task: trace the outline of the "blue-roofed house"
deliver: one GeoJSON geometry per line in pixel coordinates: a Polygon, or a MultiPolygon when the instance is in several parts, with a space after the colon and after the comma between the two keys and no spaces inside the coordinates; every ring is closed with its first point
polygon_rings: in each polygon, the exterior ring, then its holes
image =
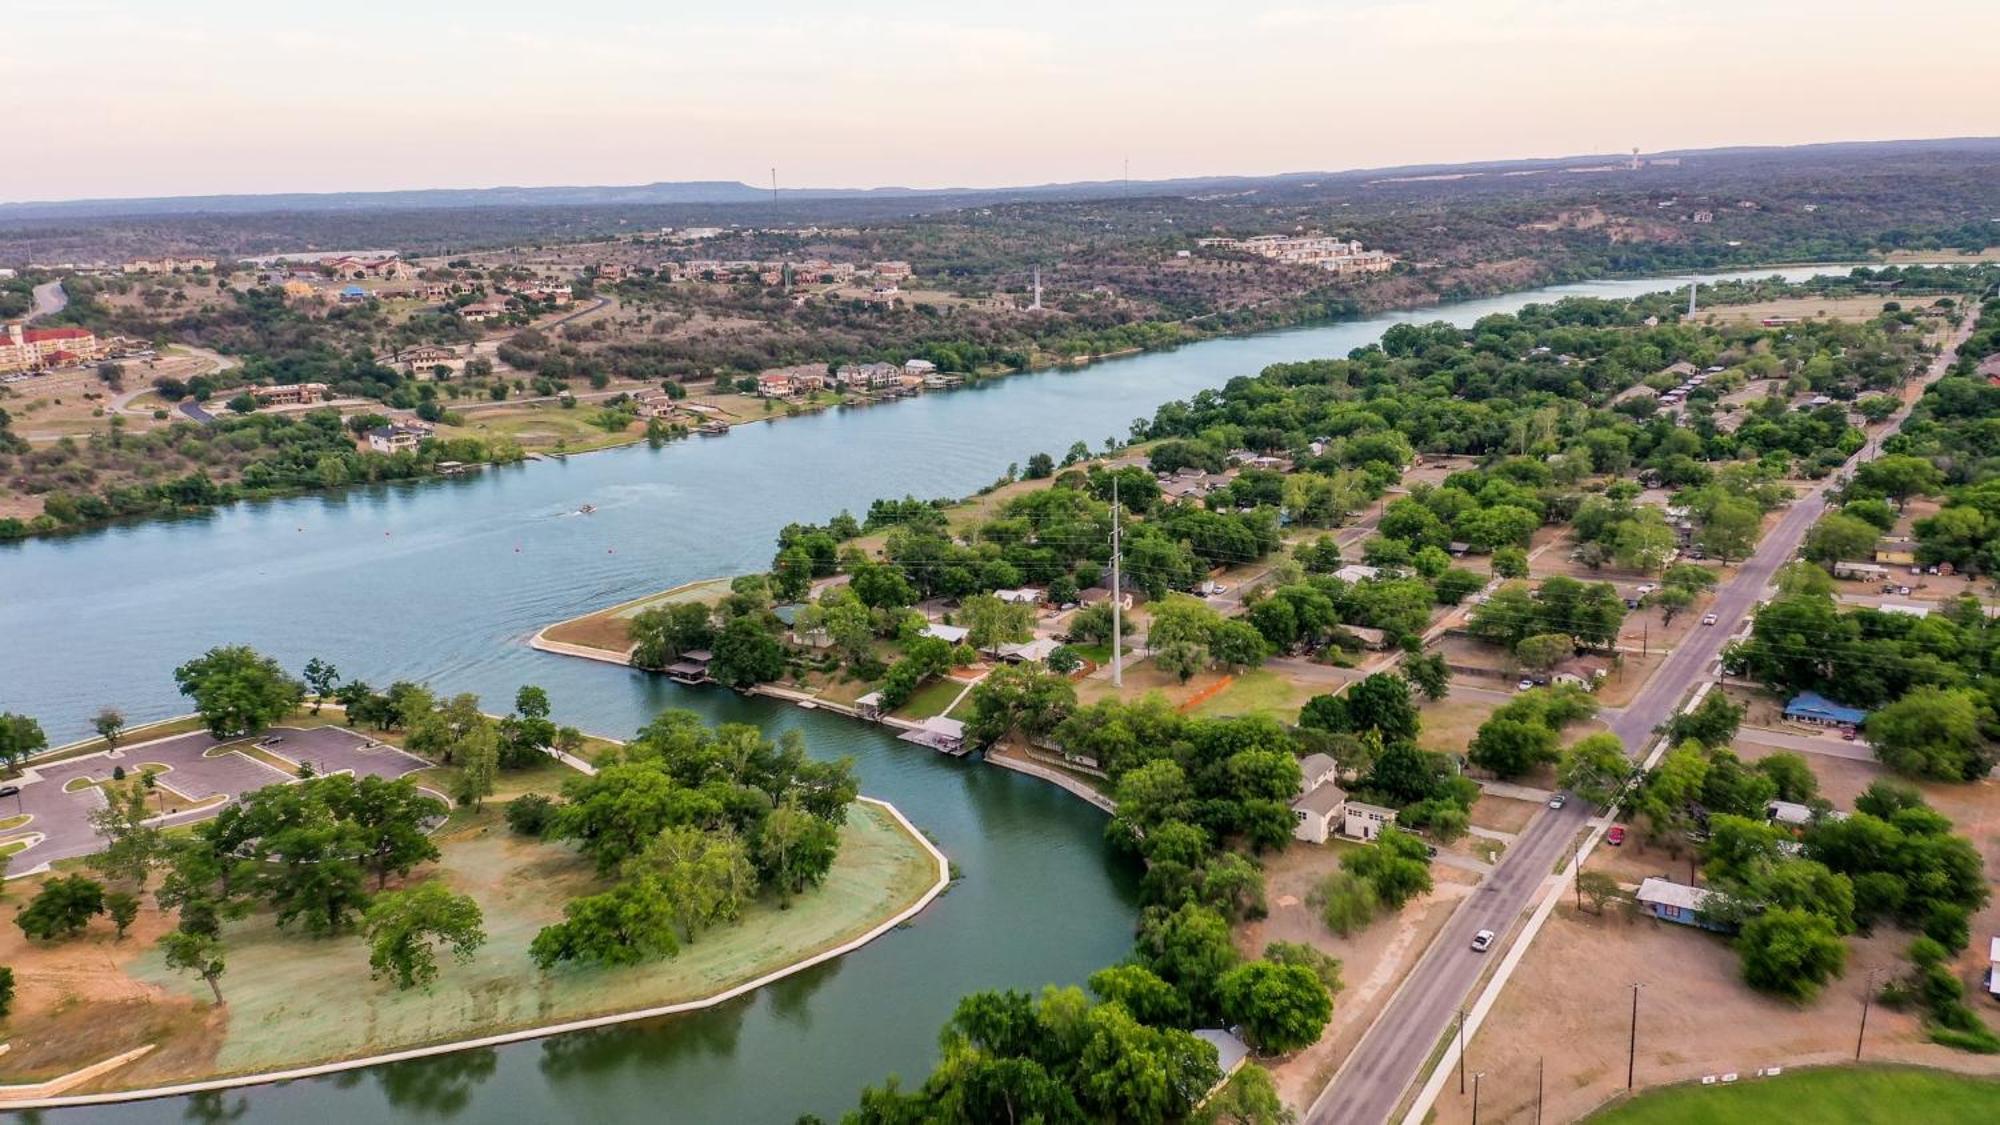
{"type": "Polygon", "coordinates": [[[1868,711],[1835,703],[1814,692],[1807,691],[1794,696],[1785,706],[1784,716],[1787,720],[1822,725],[1845,726],[1858,726],[1868,718],[1868,711]]]}
{"type": "Polygon", "coordinates": [[[339,292],[339,301],[346,303],[356,303],[363,302],[369,299],[368,291],[357,285],[348,285],[339,292]]]}
{"type": "Polygon", "coordinates": [[[1657,919],[1719,932],[1732,932],[1736,927],[1724,918],[1713,917],[1708,913],[1711,906],[1720,907],[1726,903],[1708,890],[1655,877],[1644,878],[1634,898],[1645,911],[1657,919]]]}

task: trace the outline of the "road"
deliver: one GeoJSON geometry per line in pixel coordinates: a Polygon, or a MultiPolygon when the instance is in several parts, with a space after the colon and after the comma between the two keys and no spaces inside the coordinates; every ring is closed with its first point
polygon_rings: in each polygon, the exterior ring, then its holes
{"type": "Polygon", "coordinates": [[[24,319],[24,323],[60,312],[67,306],[68,298],[60,279],[35,286],[32,291],[33,301],[32,311],[24,319]]]}
{"type": "MultiPolygon", "coordinates": [[[[1507,850],[1489,878],[1461,905],[1335,1076],[1301,1119],[1311,1125],[1383,1125],[1453,1024],[1488,963],[1505,953],[1506,940],[1484,955],[1470,951],[1471,936],[1483,928],[1506,936],[1595,812],[1584,801],[1572,800],[1562,810],[1544,810],[1507,850]]],[[[1824,484],[1794,502],[1733,578],[1720,588],[1711,609],[1719,619],[1716,627],[1697,628],[1672,652],[1624,711],[1607,723],[1634,758],[1641,758],[1654,739],[1654,729],[1671,716],[1691,689],[1708,676],[1727,639],[1736,633],[1781,567],[1794,559],[1800,542],[1827,507],[1824,484]]],[[[1972,328],[1970,316],[1922,377],[1923,387],[1941,377],[1972,328]]],[[[1828,482],[1850,473],[1875,450],[1878,440],[1870,440],[1828,482]]],[[[1894,433],[1922,389],[1876,432],[1894,433]]]]}

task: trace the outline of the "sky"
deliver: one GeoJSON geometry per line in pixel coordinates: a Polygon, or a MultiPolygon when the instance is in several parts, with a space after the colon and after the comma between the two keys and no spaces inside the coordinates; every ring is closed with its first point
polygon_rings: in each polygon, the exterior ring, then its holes
{"type": "Polygon", "coordinates": [[[320,0],[8,0],[0,47],[1,201],[198,194],[731,180],[796,187],[993,186],[1094,179],[1248,174],[1624,151],[2000,133],[2000,70],[1985,57],[2000,37],[1997,0],[1256,0],[1007,0],[980,4],[870,0],[589,0],[320,0]]]}

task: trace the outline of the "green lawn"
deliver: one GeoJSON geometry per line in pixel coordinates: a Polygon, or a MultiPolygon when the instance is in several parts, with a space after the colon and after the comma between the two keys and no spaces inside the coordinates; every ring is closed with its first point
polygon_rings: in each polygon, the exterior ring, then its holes
{"type": "Polygon", "coordinates": [[[1317,693],[1314,688],[1298,686],[1276,672],[1259,669],[1242,673],[1227,688],[1198,705],[1193,714],[1209,717],[1264,715],[1286,722],[1295,720],[1303,703],[1317,693]]]}
{"type": "Polygon", "coordinates": [[[967,683],[948,677],[942,677],[919,688],[902,707],[893,712],[896,717],[911,720],[919,720],[942,714],[965,689],[967,683]]]}
{"type": "Polygon", "coordinates": [[[1647,1093],[1591,1116],[1588,1121],[1602,1125],[1727,1125],[1781,1121],[1811,1122],[1815,1125],[1871,1125],[1906,1122],[1928,1125],[1983,1125],[2000,1120],[2000,1083],[1936,1071],[1906,1068],[1836,1067],[1796,1071],[1769,1079],[1746,1078],[1729,1087],[1675,1086],[1647,1093]]]}

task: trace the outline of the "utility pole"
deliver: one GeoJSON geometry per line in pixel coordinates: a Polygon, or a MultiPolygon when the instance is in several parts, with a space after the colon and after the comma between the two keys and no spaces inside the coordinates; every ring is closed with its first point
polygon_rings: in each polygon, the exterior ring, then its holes
{"type": "Polygon", "coordinates": [[[1112,677],[1114,688],[1122,689],[1122,618],[1121,531],[1120,507],[1117,478],[1114,474],[1112,493],[1112,575],[1110,597],[1112,608],[1112,635],[1111,639],[1112,677]]]}
{"type": "Polygon", "coordinates": [[[1639,995],[1641,985],[1636,982],[1632,985],[1632,997],[1630,1035],[1628,1047],[1628,1091],[1634,1088],[1636,1053],[1636,1025],[1639,995]]]}
{"type": "Polygon", "coordinates": [[[1865,1037],[1867,1020],[1871,1001],[1876,988],[1876,979],[1878,970],[1871,970],[1863,999],[1860,1023],[1855,1053],[1855,1058],[1858,1062],[1862,1055],[1862,1050],[1865,1037]]]}
{"type": "Polygon", "coordinates": [[[1535,1110],[1535,1125],[1541,1125],[1544,1095],[1544,1058],[1538,1056],[1537,1083],[1535,1110]]]}
{"type": "Polygon", "coordinates": [[[1480,1085],[1483,1078],[1483,1072],[1477,1072],[1474,1076],[1471,1116],[1471,1125],[1478,1125],[1479,1115],[1479,1101],[1480,1085]]]}
{"type": "Polygon", "coordinates": [[[1458,1037],[1459,1041],[1458,1064],[1459,1092],[1462,1097],[1466,1093],[1465,1039],[1465,1029],[1466,1013],[1462,1006],[1459,1013],[1458,1037]]]}

